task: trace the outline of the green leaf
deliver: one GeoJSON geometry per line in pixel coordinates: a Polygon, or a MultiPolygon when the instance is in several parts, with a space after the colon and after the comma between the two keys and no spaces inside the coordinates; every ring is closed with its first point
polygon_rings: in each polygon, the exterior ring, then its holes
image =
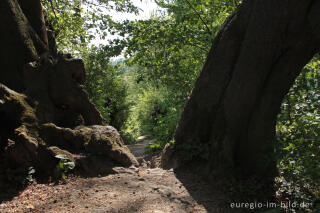
{"type": "Polygon", "coordinates": [[[63,164],[65,165],[64,166],[66,170],[70,170],[74,169],[75,165],[75,163],[73,162],[67,162],[63,164]]]}

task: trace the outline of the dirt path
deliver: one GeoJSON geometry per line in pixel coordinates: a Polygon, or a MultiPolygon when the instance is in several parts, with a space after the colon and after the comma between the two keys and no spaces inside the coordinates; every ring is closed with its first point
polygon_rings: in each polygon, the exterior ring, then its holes
{"type": "MultiPolygon", "coordinates": [[[[138,168],[134,167],[128,168],[117,167],[113,169],[114,173],[107,176],[90,178],[76,177],[68,177],[65,184],[56,185],[50,184],[39,184],[35,183],[29,186],[19,193],[0,204],[0,212],[11,213],[11,212],[56,213],[72,212],[79,213],[132,213],[136,212],[141,213],[195,213],[218,212],[216,213],[232,212],[227,208],[220,208],[221,204],[220,199],[222,199],[221,194],[199,178],[194,172],[185,172],[181,173],[171,170],[165,170],[158,168],[148,168],[145,164],[138,168]]],[[[151,141],[142,136],[139,143],[134,145],[128,146],[136,157],[145,157],[145,149],[151,141]]],[[[0,199],[2,194],[6,195],[5,192],[0,192],[0,199]]]]}
{"type": "Polygon", "coordinates": [[[129,213],[133,212],[146,213],[176,213],[193,212],[197,213],[208,212],[229,212],[218,209],[217,202],[222,196],[214,195],[207,184],[196,181],[195,174],[188,173],[178,179],[172,170],[163,170],[159,168],[150,169],[146,168],[137,168],[133,167],[127,169],[119,167],[114,169],[116,173],[105,177],[87,178],[76,177],[67,179],[67,184],[59,185],[37,184],[30,185],[26,189],[9,201],[3,202],[0,206],[0,212],[4,212],[8,213],[13,212],[32,212],[36,213],[43,212],[54,213],[52,212],[101,213],[105,212],[116,213],[129,213]]]}
{"type": "Polygon", "coordinates": [[[137,143],[132,145],[127,145],[128,147],[135,157],[144,157],[145,153],[145,149],[152,143],[152,140],[150,140],[145,136],[141,136],[137,138],[137,143]]]}

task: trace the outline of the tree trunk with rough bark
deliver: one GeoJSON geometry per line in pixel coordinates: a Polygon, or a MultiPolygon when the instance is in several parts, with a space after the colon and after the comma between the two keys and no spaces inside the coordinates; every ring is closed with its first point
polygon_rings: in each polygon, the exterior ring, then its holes
{"type": "MultiPolygon", "coordinates": [[[[38,26],[33,28],[23,12],[19,4],[16,0],[8,1],[4,0],[0,2],[0,12],[1,16],[0,23],[1,28],[0,39],[2,43],[0,51],[0,59],[1,57],[0,66],[1,67],[0,76],[1,82],[5,84],[14,89],[22,90],[21,78],[22,74],[22,66],[26,63],[37,59],[41,53],[48,50],[45,44],[41,38],[36,34],[34,29],[42,28],[38,26]]],[[[33,15],[39,15],[38,13],[33,15]]],[[[42,31],[41,34],[45,34],[42,31]]]]}
{"type": "Polygon", "coordinates": [[[117,130],[110,126],[102,126],[102,118],[95,106],[90,101],[86,92],[83,88],[85,77],[84,62],[80,59],[76,59],[68,54],[57,52],[53,31],[48,28],[40,0],[0,0],[0,37],[1,45],[0,54],[0,186],[4,182],[1,178],[6,176],[7,169],[21,167],[27,168],[32,166],[36,169],[38,174],[47,174],[51,175],[59,160],[55,156],[62,153],[71,161],[76,161],[77,167],[84,170],[91,175],[109,172],[112,166],[117,165],[129,166],[133,164],[137,165],[137,161],[124,144],[117,130]],[[75,159],[72,154],[81,153],[81,158],[75,159]]]}
{"type": "Polygon", "coordinates": [[[174,136],[175,144],[166,147],[162,157],[162,164],[165,168],[185,164],[192,150],[188,150],[191,144],[207,148],[209,156],[205,162],[205,167],[212,173],[230,174],[237,177],[258,177],[265,180],[274,178],[277,173],[274,155],[274,146],[275,126],[281,103],[285,95],[304,66],[319,51],[320,43],[320,1],[314,0],[245,0],[239,7],[226,21],[214,41],[202,71],[196,82],[193,90],[185,107],[174,136]]]}

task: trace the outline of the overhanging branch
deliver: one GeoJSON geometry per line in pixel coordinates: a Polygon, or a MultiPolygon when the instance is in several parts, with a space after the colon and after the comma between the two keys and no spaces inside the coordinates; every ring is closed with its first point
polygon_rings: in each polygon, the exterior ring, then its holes
{"type": "Polygon", "coordinates": [[[188,0],[185,0],[190,7],[197,15],[206,28],[208,33],[211,35],[212,35],[212,32],[208,26],[208,25],[204,20],[199,13],[188,0]]]}

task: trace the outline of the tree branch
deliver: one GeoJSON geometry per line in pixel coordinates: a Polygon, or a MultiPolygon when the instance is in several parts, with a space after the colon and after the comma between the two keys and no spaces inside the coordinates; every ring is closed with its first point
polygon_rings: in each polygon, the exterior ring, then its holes
{"type": "Polygon", "coordinates": [[[201,21],[205,26],[207,30],[207,31],[211,36],[213,34],[211,30],[210,29],[207,24],[198,12],[188,0],[185,0],[190,7],[198,16],[201,21]]]}
{"type": "Polygon", "coordinates": [[[50,4],[52,10],[55,17],[56,19],[57,17],[57,16],[55,12],[54,6],[52,0],[48,0],[50,4]]]}

